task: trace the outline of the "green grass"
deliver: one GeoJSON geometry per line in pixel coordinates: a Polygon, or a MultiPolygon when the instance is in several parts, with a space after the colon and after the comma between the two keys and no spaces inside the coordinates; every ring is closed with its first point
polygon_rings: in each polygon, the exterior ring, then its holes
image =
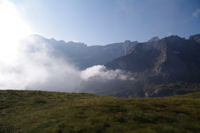
{"type": "Polygon", "coordinates": [[[5,91],[0,91],[0,133],[96,133],[94,132],[101,133],[103,132],[108,133],[182,133],[200,133],[200,94],[199,92],[186,95],[161,98],[116,98],[112,97],[95,95],[91,94],[71,93],[41,92],[43,91],[14,91],[9,90],[5,91]]]}

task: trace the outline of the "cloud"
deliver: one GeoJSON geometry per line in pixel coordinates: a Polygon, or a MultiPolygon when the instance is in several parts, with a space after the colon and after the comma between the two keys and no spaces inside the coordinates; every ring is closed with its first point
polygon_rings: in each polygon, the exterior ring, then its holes
{"type": "Polygon", "coordinates": [[[81,78],[86,81],[93,79],[98,79],[105,80],[105,81],[118,79],[121,80],[134,80],[134,79],[131,75],[131,73],[126,72],[119,69],[115,70],[107,70],[105,66],[103,65],[97,65],[90,67],[82,71],[81,72],[81,78]]]}
{"type": "Polygon", "coordinates": [[[19,16],[17,11],[15,5],[10,2],[6,0],[2,0],[4,1],[0,1],[0,41],[0,89],[26,89],[60,91],[70,92],[73,91],[80,90],[84,88],[94,88],[97,86],[101,86],[104,84],[112,84],[116,81],[134,80],[133,76],[129,73],[121,70],[107,70],[105,66],[101,65],[93,66],[81,71],[74,65],[74,63],[65,58],[51,54],[55,49],[49,45],[45,39],[35,35],[27,37],[23,40],[21,39],[31,33],[31,29],[29,25],[19,16]]]}
{"type": "Polygon", "coordinates": [[[39,39],[32,37],[30,37],[25,40],[21,42],[18,49],[17,50],[18,55],[15,60],[11,60],[13,62],[7,61],[9,63],[6,63],[0,60],[0,88],[3,89],[31,89],[54,90],[60,90],[69,89],[67,88],[73,89],[78,88],[78,83],[81,79],[80,78],[80,73],[78,69],[69,62],[61,58],[57,58],[49,54],[50,48],[47,44],[39,39]]]}
{"type": "Polygon", "coordinates": [[[200,9],[196,9],[193,13],[192,16],[197,18],[200,17],[200,9]]]}
{"type": "Polygon", "coordinates": [[[25,39],[18,44],[20,44],[17,50],[17,56],[15,60],[9,61],[5,59],[8,62],[6,63],[0,60],[0,89],[27,89],[38,90],[59,91],[70,92],[79,91],[83,91],[82,89],[90,88],[90,89],[106,85],[114,84],[116,80],[119,81],[134,80],[133,76],[128,72],[123,71],[118,69],[116,70],[110,70],[106,69],[106,67],[102,65],[98,65],[90,67],[84,70],[80,70],[71,62],[65,58],[65,59],[59,56],[52,55],[53,47],[40,37],[36,36],[30,36],[25,39]]]}

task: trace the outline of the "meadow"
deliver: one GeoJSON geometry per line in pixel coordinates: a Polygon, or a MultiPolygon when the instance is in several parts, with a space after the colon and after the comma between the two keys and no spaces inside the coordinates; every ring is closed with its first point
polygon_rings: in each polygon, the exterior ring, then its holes
{"type": "Polygon", "coordinates": [[[53,92],[31,91],[0,90],[0,133],[96,133],[94,132],[101,133],[199,133],[200,129],[200,92],[192,93],[191,94],[159,98],[121,98],[81,93],[67,93],[53,92]]]}

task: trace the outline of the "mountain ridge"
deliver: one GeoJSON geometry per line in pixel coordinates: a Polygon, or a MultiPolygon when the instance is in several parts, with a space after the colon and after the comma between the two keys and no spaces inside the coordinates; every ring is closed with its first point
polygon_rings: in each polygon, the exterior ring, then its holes
{"type": "MultiPolygon", "coordinates": [[[[51,55],[60,57],[65,59],[71,59],[73,63],[78,66],[82,70],[88,67],[95,65],[105,65],[106,69],[105,70],[109,72],[111,70],[121,70],[127,72],[131,74],[134,80],[126,80],[114,79],[106,82],[98,81],[92,82],[93,80],[80,85],[84,87],[76,91],[81,92],[94,93],[113,96],[124,97],[145,97],[164,96],[168,96],[178,94],[183,94],[200,90],[200,52],[200,45],[199,41],[200,35],[198,34],[196,35],[192,35],[187,39],[174,35],[162,38],[154,37],[146,42],[136,42],[126,41],[122,43],[114,43],[109,45],[101,46],[88,46],[83,43],[79,43],[59,41],[48,39],[46,41],[52,50],[50,52],[51,55]]],[[[39,38],[39,42],[41,41],[39,38]]]]}
{"type": "MultiPolygon", "coordinates": [[[[187,40],[183,38],[181,38],[177,36],[170,36],[154,42],[139,43],[133,47],[130,51],[128,55],[120,57],[114,60],[107,64],[106,63],[107,68],[116,69],[120,69],[129,71],[134,72],[141,72],[148,71],[148,73],[151,73],[155,75],[158,75],[162,73],[169,73],[173,74],[175,73],[180,74],[184,73],[187,69],[192,70],[193,74],[194,74],[193,70],[199,73],[196,75],[200,75],[200,73],[198,69],[199,66],[200,68],[200,55],[198,51],[200,50],[200,44],[189,39],[187,40]],[[192,63],[195,65],[190,65],[192,63]],[[167,66],[167,65],[171,65],[172,66],[167,66]],[[195,70],[193,68],[194,66],[195,70]],[[151,69],[150,71],[148,70],[151,69]]],[[[172,76],[175,77],[176,75],[172,76]]]]}
{"type": "Polygon", "coordinates": [[[192,91],[189,89],[191,84],[196,84],[199,88],[200,78],[200,69],[199,71],[200,65],[200,42],[196,41],[199,36],[195,36],[195,40],[190,38],[188,39],[182,38],[178,36],[170,36],[157,40],[143,43],[139,43],[133,47],[127,55],[117,58],[110,62],[105,65],[110,70],[114,69],[119,69],[135,73],[135,78],[137,81],[131,85],[133,90],[141,90],[141,96],[160,96],[173,95],[177,93],[175,90],[180,91],[177,89],[186,88],[186,89],[179,93],[187,93],[187,91],[192,91]],[[174,84],[175,85],[170,87],[170,84],[174,84]],[[139,83],[139,87],[137,87],[139,83]]]}
{"type": "Polygon", "coordinates": [[[81,69],[84,69],[91,66],[96,65],[103,65],[112,60],[116,58],[121,56],[126,55],[130,48],[132,48],[138,42],[124,41],[124,42],[108,44],[103,46],[100,45],[88,46],[85,44],[81,42],[74,42],[72,41],[66,42],[62,40],[56,41],[58,40],[52,39],[47,39],[39,35],[33,35],[29,37],[32,38],[36,41],[32,44],[33,48],[35,44],[46,43],[47,43],[47,47],[51,47],[49,48],[53,50],[50,53],[51,55],[61,57],[61,58],[69,60],[81,69]]]}

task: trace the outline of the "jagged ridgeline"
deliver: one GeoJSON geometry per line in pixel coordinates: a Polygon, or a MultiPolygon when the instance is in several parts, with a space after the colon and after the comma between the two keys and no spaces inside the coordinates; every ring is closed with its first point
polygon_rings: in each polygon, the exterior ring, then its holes
{"type": "Polygon", "coordinates": [[[52,38],[53,39],[47,39],[39,35],[32,35],[29,37],[35,39],[31,48],[33,49],[37,49],[37,45],[41,45],[41,43],[45,43],[50,50],[51,55],[61,57],[64,59],[73,63],[75,63],[76,66],[81,69],[86,69],[84,68],[90,67],[94,65],[103,65],[116,58],[126,55],[131,48],[135,45],[137,44],[137,42],[125,41],[125,42],[109,44],[104,46],[97,46],[99,45],[93,46],[87,46],[86,44],[79,42],[72,42],[74,41],[67,42],[60,40],[62,41],[58,41],[52,38]]]}
{"type": "Polygon", "coordinates": [[[188,39],[182,38],[178,36],[172,36],[166,37],[162,39],[154,38],[147,42],[143,43],[139,43],[132,48],[126,56],[120,57],[106,64],[106,67],[110,69],[120,69],[128,71],[135,73],[135,77],[136,81],[132,88],[139,89],[141,96],[164,96],[169,95],[180,94],[198,90],[200,81],[200,45],[199,41],[200,39],[200,35],[194,35],[188,39]]]}
{"type": "MultiPolygon", "coordinates": [[[[111,80],[104,82],[96,80],[91,80],[87,82],[81,83],[82,88],[75,91],[80,92],[85,92],[101,94],[114,96],[125,97],[141,97],[162,96],[166,96],[178,94],[183,94],[200,90],[200,34],[196,34],[198,35],[193,35],[187,39],[172,35],[161,39],[154,37],[146,42],[127,41],[119,43],[115,43],[102,46],[87,46],[86,44],[77,42],[70,42],[58,41],[54,39],[47,39],[40,36],[36,35],[31,36],[37,41],[33,43],[39,44],[42,42],[46,43],[49,48],[49,53],[53,56],[61,58],[74,63],[79,69],[83,70],[94,65],[105,65],[106,69],[111,71],[120,70],[129,73],[129,77],[131,74],[133,80],[125,80],[117,79],[111,80]]],[[[31,49],[32,50],[36,49],[38,45],[34,45],[31,49]]]]}
{"type": "Polygon", "coordinates": [[[171,36],[160,39],[156,36],[147,42],[135,44],[127,53],[126,55],[115,59],[105,64],[106,68],[111,70],[115,70],[120,69],[126,71],[131,72],[135,80],[131,81],[117,81],[112,83],[108,82],[99,87],[91,87],[86,89],[86,92],[90,92],[108,95],[124,97],[142,97],[163,96],[167,96],[179,94],[183,94],[200,90],[200,51],[200,45],[199,41],[200,39],[200,35],[194,35],[188,39],[182,38],[178,36],[171,36]]]}

